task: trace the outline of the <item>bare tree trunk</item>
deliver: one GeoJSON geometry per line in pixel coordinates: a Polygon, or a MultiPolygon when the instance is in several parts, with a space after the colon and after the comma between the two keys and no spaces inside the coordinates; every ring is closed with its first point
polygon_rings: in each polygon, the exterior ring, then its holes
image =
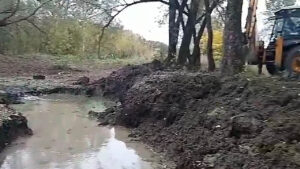
{"type": "Polygon", "coordinates": [[[204,32],[206,25],[206,20],[205,18],[202,22],[201,26],[198,32],[196,39],[194,41],[194,47],[192,55],[191,59],[192,58],[194,64],[192,65],[197,66],[201,66],[201,55],[200,42],[204,32]]]}
{"type": "MultiPolygon", "coordinates": [[[[196,39],[194,39],[194,47],[192,55],[191,60],[193,60],[193,65],[196,66],[200,66],[201,64],[201,57],[200,42],[207,24],[207,20],[206,17],[208,14],[210,19],[211,18],[211,14],[212,12],[219,3],[223,1],[217,0],[213,1],[210,7],[209,0],[205,0],[206,6],[206,12],[204,20],[203,20],[200,28],[196,37],[196,39]]],[[[213,67],[213,63],[214,63],[211,59],[211,67],[213,67]]]]}
{"type": "Polygon", "coordinates": [[[175,58],[176,54],[176,49],[178,41],[178,33],[176,36],[176,6],[175,1],[177,0],[170,0],[169,3],[169,40],[168,55],[167,60],[166,58],[165,62],[168,63],[173,59],[175,58]]]}
{"type": "MultiPolygon", "coordinates": [[[[211,20],[211,13],[207,12],[206,13],[206,20],[207,22],[206,26],[208,35],[207,48],[207,52],[208,66],[208,70],[210,71],[214,71],[215,69],[215,62],[213,56],[213,32],[211,20]]],[[[210,6],[209,4],[209,0],[205,0],[205,3],[206,11],[209,11],[210,6]]]]}
{"type": "Polygon", "coordinates": [[[184,65],[191,54],[190,53],[190,45],[194,30],[196,22],[197,13],[199,8],[199,0],[192,0],[189,14],[186,26],[184,31],[184,35],[183,36],[182,41],[179,52],[178,59],[177,61],[179,65],[184,65]]]}
{"type": "Polygon", "coordinates": [[[179,35],[180,25],[183,21],[183,11],[186,5],[188,0],[183,0],[180,6],[179,2],[176,0],[170,0],[169,9],[169,41],[168,56],[165,62],[168,63],[172,60],[175,59],[177,52],[177,47],[179,35]],[[178,12],[177,20],[176,17],[176,8],[178,12]]]}
{"type": "Polygon", "coordinates": [[[222,61],[222,65],[221,67],[222,73],[231,75],[234,74],[238,73],[242,71],[244,66],[244,60],[242,54],[242,36],[241,21],[242,9],[243,1],[241,0],[228,0],[226,15],[225,25],[224,32],[224,55],[222,61]]]}

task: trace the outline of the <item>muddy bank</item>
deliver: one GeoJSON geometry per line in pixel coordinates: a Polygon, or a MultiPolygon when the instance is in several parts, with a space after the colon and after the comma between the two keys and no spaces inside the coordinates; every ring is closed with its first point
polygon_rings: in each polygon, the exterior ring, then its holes
{"type": "Polygon", "coordinates": [[[20,98],[18,95],[19,94],[16,94],[4,91],[5,90],[0,90],[0,104],[17,104],[21,103],[20,98]]]}
{"type": "Polygon", "coordinates": [[[25,136],[32,135],[32,131],[27,125],[27,120],[21,113],[17,113],[15,110],[6,105],[0,104],[0,151],[1,151],[9,144],[18,137],[21,136],[25,136]]]}
{"type": "Polygon", "coordinates": [[[85,88],[88,83],[79,83],[83,78],[90,79],[85,76],[79,76],[69,77],[57,75],[55,76],[46,76],[46,79],[40,80],[33,79],[33,77],[4,77],[0,78],[0,104],[17,104],[22,103],[22,97],[29,95],[39,96],[45,94],[53,94],[62,93],[80,95],[85,95],[89,89],[85,88]]]}
{"type": "Polygon", "coordinates": [[[44,62],[50,65],[47,66],[43,64],[38,64],[34,61],[41,61],[35,58],[31,61],[32,57],[25,58],[26,62],[22,59],[24,57],[4,57],[0,54],[0,103],[5,103],[7,102],[12,103],[17,102],[25,95],[40,95],[44,94],[67,93],[74,94],[78,95],[81,94],[85,95],[88,90],[86,86],[102,77],[108,76],[116,67],[96,68],[90,67],[86,65],[81,65],[83,69],[71,68],[65,68],[61,69],[58,65],[53,65],[52,62],[44,62]],[[55,71],[49,70],[52,66],[55,71]],[[28,70],[27,67],[32,68],[32,69],[28,70]],[[30,65],[34,62],[34,66],[30,65]]]}
{"type": "Polygon", "coordinates": [[[120,99],[121,105],[98,114],[102,124],[119,124],[133,128],[131,135],[153,146],[157,151],[166,152],[170,158],[176,162],[178,169],[223,168],[300,168],[300,84],[296,82],[286,82],[276,78],[248,77],[241,75],[234,77],[222,77],[217,74],[213,74],[154,71],[139,75],[139,69],[143,72],[144,68],[136,68],[130,73],[131,68],[127,68],[117,71],[107,78],[99,81],[95,85],[120,99]],[[132,77],[136,74],[138,78],[132,77]]]}

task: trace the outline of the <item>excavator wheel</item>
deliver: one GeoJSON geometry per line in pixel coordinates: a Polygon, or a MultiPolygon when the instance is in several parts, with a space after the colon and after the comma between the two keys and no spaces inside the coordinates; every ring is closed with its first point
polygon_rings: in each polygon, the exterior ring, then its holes
{"type": "Polygon", "coordinates": [[[267,63],[266,66],[267,71],[272,75],[275,75],[277,72],[277,68],[275,64],[273,63],[267,63]]]}
{"type": "Polygon", "coordinates": [[[300,75],[300,46],[299,46],[292,48],[287,54],[285,60],[285,65],[286,73],[287,71],[289,77],[291,77],[295,75],[298,76],[300,75]]]}

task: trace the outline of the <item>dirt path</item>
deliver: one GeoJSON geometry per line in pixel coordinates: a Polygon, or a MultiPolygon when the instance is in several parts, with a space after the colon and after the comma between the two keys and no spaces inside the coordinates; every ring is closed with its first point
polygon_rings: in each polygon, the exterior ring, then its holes
{"type": "Polygon", "coordinates": [[[75,64],[63,65],[63,66],[55,60],[53,60],[53,57],[40,55],[16,56],[8,56],[0,55],[0,103],[4,103],[6,101],[1,101],[1,98],[6,97],[10,97],[6,100],[10,103],[16,102],[17,97],[27,94],[52,93],[62,92],[67,91],[73,92],[78,94],[82,88],[81,83],[75,85],[78,80],[79,79],[84,77],[86,84],[102,77],[105,77],[119,66],[115,66],[109,67],[110,66],[92,65],[88,65],[91,63],[84,62],[74,65],[75,64]],[[32,76],[38,75],[46,79],[40,80],[35,80],[32,76]]]}
{"type": "Polygon", "coordinates": [[[119,66],[115,66],[109,67],[105,66],[101,67],[96,65],[92,66],[85,62],[82,62],[82,64],[75,65],[73,64],[69,64],[58,63],[53,57],[41,55],[34,55],[14,56],[0,55],[0,77],[31,77],[34,75],[44,75],[50,77],[50,79],[69,79],[72,77],[74,78],[82,76],[89,76],[93,81],[93,78],[97,78],[102,77],[108,75],[111,71],[116,69],[119,66]]]}

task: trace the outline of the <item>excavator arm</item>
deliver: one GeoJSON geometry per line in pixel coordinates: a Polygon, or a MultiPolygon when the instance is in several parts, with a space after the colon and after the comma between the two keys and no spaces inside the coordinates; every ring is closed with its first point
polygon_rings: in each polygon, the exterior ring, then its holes
{"type": "Polygon", "coordinates": [[[248,43],[251,46],[255,46],[256,40],[256,31],[257,15],[256,16],[257,10],[258,0],[250,0],[249,2],[248,15],[246,21],[246,27],[245,25],[246,30],[245,32],[248,43]]]}
{"type": "Polygon", "coordinates": [[[258,42],[256,38],[257,36],[257,12],[258,0],[249,0],[248,14],[246,19],[245,32],[245,37],[247,44],[247,54],[246,52],[248,64],[261,64],[264,62],[265,58],[264,46],[264,42],[258,42]]]}

